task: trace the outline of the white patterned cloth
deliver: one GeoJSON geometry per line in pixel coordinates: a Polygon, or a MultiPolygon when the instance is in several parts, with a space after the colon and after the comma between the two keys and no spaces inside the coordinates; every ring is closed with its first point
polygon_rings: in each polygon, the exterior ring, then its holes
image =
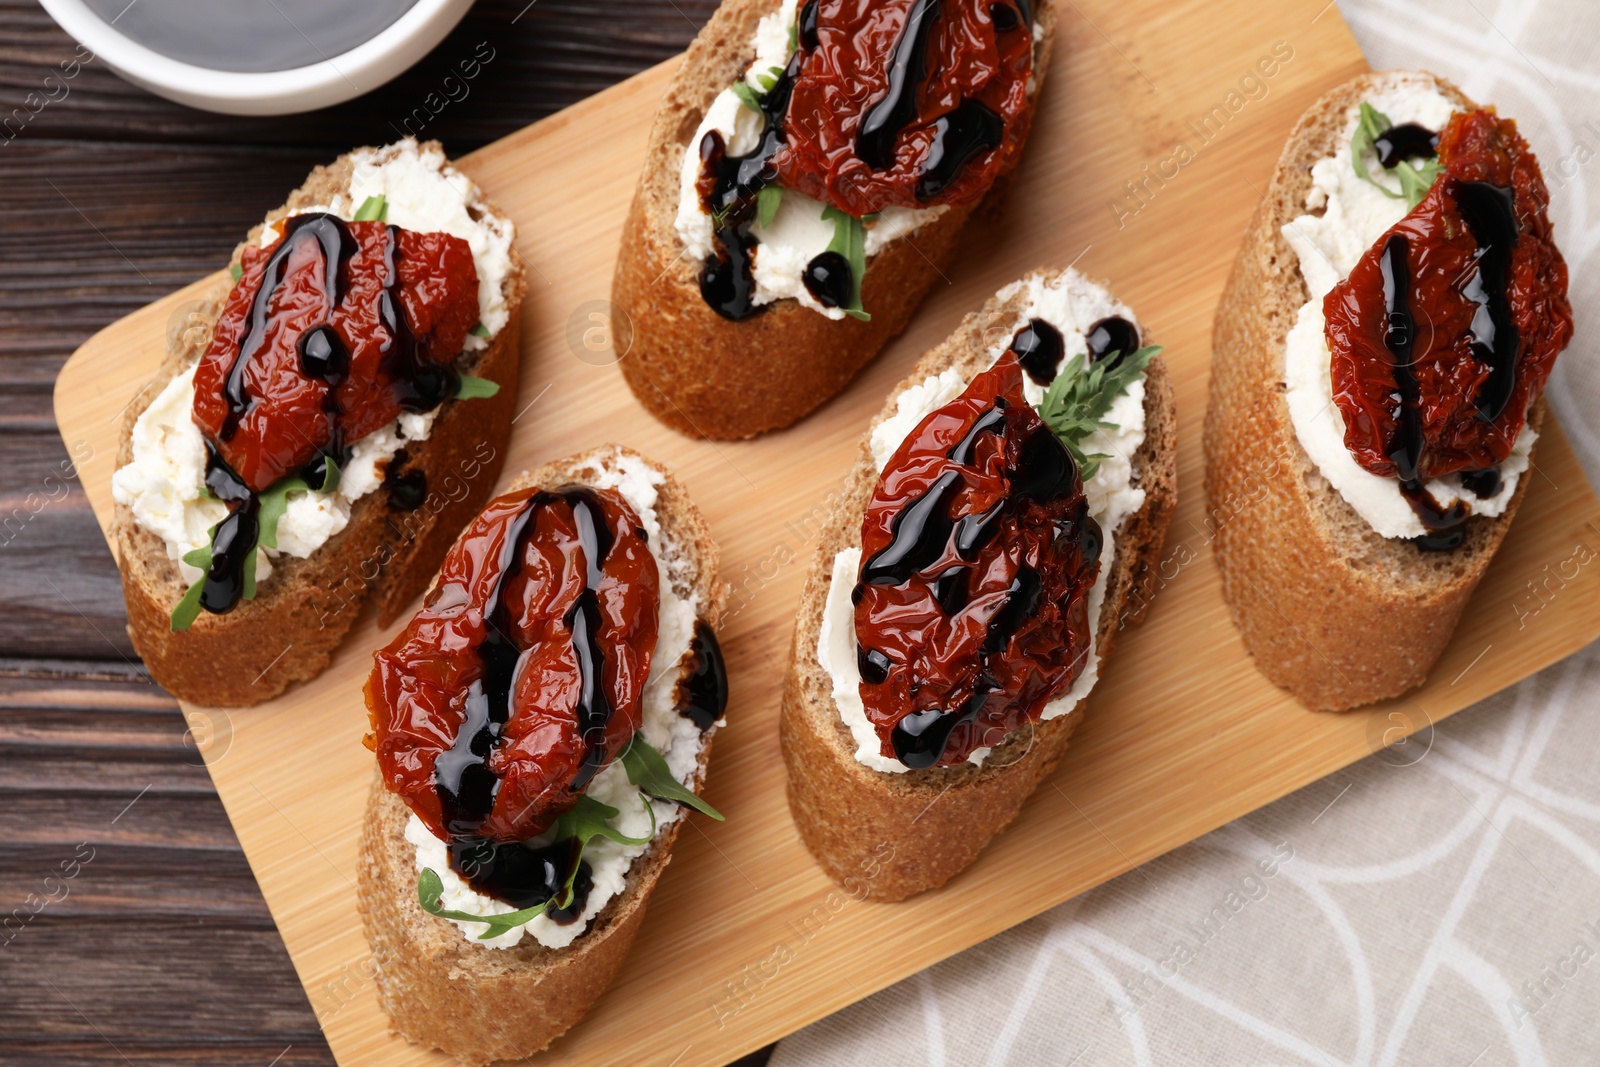
{"type": "MultiPolygon", "coordinates": [[[[1379,753],[781,1041],[771,1065],[1023,1065],[1442,1064],[1464,1066],[1600,1064],[1600,648],[1600,643],[1434,728],[1432,742],[1379,753]]],[[[1595,0],[1341,0],[1340,8],[1374,68],[1424,68],[1439,72],[1517,121],[1545,167],[1558,239],[1570,269],[1577,338],[1559,364],[1547,393],[1592,480],[1600,481],[1600,364],[1593,339],[1600,324],[1600,3],[1595,0]]]]}

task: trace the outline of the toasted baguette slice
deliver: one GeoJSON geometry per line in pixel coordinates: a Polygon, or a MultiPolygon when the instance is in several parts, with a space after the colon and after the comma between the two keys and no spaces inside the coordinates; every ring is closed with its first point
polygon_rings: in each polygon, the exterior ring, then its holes
{"type": "MultiPolygon", "coordinates": [[[[1207,492],[1224,595],[1246,646],[1262,674],[1313,710],[1340,711],[1399,695],[1421,683],[1447,643],[1474,588],[1497,550],[1533,477],[1524,475],[1503,515],[1468,519],[1465,544],[1452,552],[1424,553],[1406,540],[1381,537],[1320,474],[1298,440],[1284,393],[1286,337],[1309,294],[1296,256],[1280,229],[1303,212],[1313,163],[1338,151],[1348,110],[1407,73],[1390,72],[1361,75],[1321,97],[1296,125],[1246,233],[1216,313],[1211,383],[1204,435],[1207,492]]],[[[1451,83],[1435,77],[1440,92],[1464,109],[1477,107],[1451,83]]],[[[1528,415],[1535,431],[1543,420],[1542,400],[1528,415]]]]}
{"type": "MultiPolygon", "coordinates": [[[[706,305],[698,285],[701,263],[686,255],[676,229],[683,155],[712,101],[740,77],[751,60],[750,42],[760,19],[776,8],[776,0],[725,0],[686,52],[654,121],[641,178],[625,225],[611,293],[619,333],[631,329],[631,344],[620,364],[626,381],[643,406],[668,426],[693,437],[742,439],[795,423],[837,393],[904,328],[923,298],[953,260],[964,224],[981,207],[997,208],[1009,183],[1010,169],[1002,173],[982,204],[948,210],[905,238],[892,242],[868,261],[861,300],[872,321],[832,320],[788,298],[741,322],[725,321],[706,305]]],[[[1055,3],[1039,0],[1035,7],[1034,98],[1037,102],[1050,61],[1057,16],[1055,3]]]]}
{"type": "MultiPolygon", "coordinates": [[[[804,586],[782,701],[780,736],[787,771],[789,807],[803,840],[831,879],[858,897],[894,902],[942,885],[972,863],[987,843],[1010,823],[1038,783],[1056,768],[1085,706],[1082,700],[1066,715],[1019,729],[990,753],[983,764],[892,773],[870,769],[855,758],[856,744],[833,699],[831,677],[817,660],[817,647],[835,556],[842,549],[859,545],[862,518],[879,476],[869,449],[870,427],[838,503],[825,525],[804,586]]],[[[1145,380],[1145,440],[1133,457],[1134,482],[1146,491],[1145,504],[1122,521],[1096,632],[1097,654],[1102,664],[1111,654],[1121,625],[1139,622],[1152,590],[1165,533],[1176,505],[1176,413],[1173,392],[1164,361],[1159,355],[1148,367],[1145,380]]],[[[988,350],[997,332],[1010,333],[1027,306],[1025,291],[1006,300],[996,297],[966,319],[948,339],[926,354],[871,425],[894,415],[899,392],[953,366],[969,379],[988,365],[988,350]]]]}
{"type": "MultiPolygon", "coordinates": [[[[363,830],[358,878],[358,905],[374,958],[379,999],[397,1032],[420,1045],[441,1049],[468,1066],[526,1057],[543,1049],[580,1020],[613,979],[641,927],[650,893],[668,863],[683,817],[662,829],[629,870],[624,891],[611,899],[582,935],[565,949],[550,949],[527,937],[507,950],[473,945],[453,922],[425,913],[418,904],[415,849],[403,836],[411,812],[375,775],[363,830]]],[[[664,574],[681,596],[697,596],[700,618],[716,630],[725,612],[727,590],[719,575],[719,555],[708,526],[683,487],[669,472],[659,489],[656,509],[662,533],[664,574]]],[[[523,474],[507,489],[585,481],[606,457],[620,452],[643,460],[631,450],[608,447],[564,459],[523,474]]],[[[705,734],[691,790],[702,792],[715,728],[705,734]]]]}
{"type": "MultiPolygon", "coordinates": [[[[203,612],[186,632],[171,632],[170,613],[189,587],[160,537],[138,525],[129,506],[116,505],[113,526],[132,641],[157,682],[183,700],[212,706],[245,706],[259,703],[319,674],[369,601],[384,626],[423,589],[458,532],[484,505],[501,468],[515,408],[520,356],[520,307],[525,289],[522,263],[513,251],[513,267],[502,284],[510,319],[483,350],[459,358],[456,365],[461,372],[495,381],[501,388],[494,397],[444,403],[425,442],[406,444],[405,470],[422,472],[428,491],[424,504],[413,512],[392,509],[382,488],[355,501],[346,527],[304,559],[280,554],[257,596],[221,616],[203,612]]],[[[188,327],[169,340],[169,349],[157,375],[125,410],[117,468],[131,462],[133,425],[168,382],[200,358],[233,283],[223,279],[209,293],[188,327]]],[[[232,261],[237,266],[244,247],[258,243],[263,225],[326,203],[349,188],[353,163],[348,155],[317,169],[236,248],[232,261]]],[[[500,217],[497,209],[481,198],[471,205],[473,212],[500,217]]]]}

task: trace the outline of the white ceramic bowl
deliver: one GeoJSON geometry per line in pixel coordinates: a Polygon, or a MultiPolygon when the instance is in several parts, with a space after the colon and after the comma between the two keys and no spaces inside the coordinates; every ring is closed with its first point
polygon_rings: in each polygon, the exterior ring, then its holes
{"type": "Polygon", "coordinates": [[[375,89],[419,61],[450,32],[470,8],[472,0],[419,0],[395,22],[360,46],[315,64],[281,71],[248,73],[215,70],[171,59],[129,39],[92,12],[81,0],[39,0],[47,12],[67,32],[128,81],[164,97],[203,110],[238,115],[273,115],[295,113],[330,106],[375,89]]]}

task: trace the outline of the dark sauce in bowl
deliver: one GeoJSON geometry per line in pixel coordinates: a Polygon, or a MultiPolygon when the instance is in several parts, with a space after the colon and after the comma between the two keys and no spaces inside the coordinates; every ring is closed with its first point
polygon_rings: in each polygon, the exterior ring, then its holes
{"type": "Polygon", "coordinates": [[[335,57],[371,40],[398,20],[415,5],[416,0],[272,0],[154,0],[85,0],[86,6],[103,21],[133,41],[171,59],[214,70],[243,73],[263,73],[304,67],[335,57]]]}

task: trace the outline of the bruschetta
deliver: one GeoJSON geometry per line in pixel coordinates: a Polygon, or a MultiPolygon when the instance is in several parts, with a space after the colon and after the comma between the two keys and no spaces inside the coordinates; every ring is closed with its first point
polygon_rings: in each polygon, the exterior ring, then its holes
{"type": "Polygon", "coordinates": [[[726,0],[689,49],[655,118],[642,175],[623,233],[613,288],[613,329],[632,332],[620,369],[640,402],[667,425],[693,436],[738,439],[792,424],[838,392],[905,324],[950,263],[967,219],[1005,185],[1020,156],[1048,66],[1057,15],[1054,0],[886,0],[872,5],[835,0],[726,0]]]}
{"type": "Polygon", "coordinates": [[[1298,122],[1245,236],[1216,315],[1211,388],[1205,427],[1206,482],[1223,590],[1238,629],[1260,672],[1312,710],[1344,710],[1403,694],[1426,679],[1526,495],[1544,408],[1541,395],[1553,362],[1573,335],[1565,269],[1546,210],[1549,197],[1537,160],[1512,121],[1474,103],[1449,82],[1426,73],[1393,71],[1360,76],[1325,95],[1298,122]]]}
{"type": "Polygon", "coordinates": [[[1136,620],[1146,604],[1176,496],[1174,399],[1164,362],[1131,310],[1102,286],[1070,270],[1033,273],[1008,286],[921,361],[871,425],[807,575],[783,697],[780,730],[791,812],[802,839],[830,877],[857,897],[891,902],[943,884],[971,864],[1058,762],[1123,625],[1136,620]]]}
{"type": "Polygon", "coordinates": [[[365,605],[385,624],[422,590],[452,539],[488,497],[503,460],[516,395],[523,268],[513,246],[514,227],[435,144],[406,140],[385,147],[359,149],[316,171],[237,246],[229,273],[171,342],[160,372],[127,406],[113,484],[115,541],[133,642],[158,684],[191,703],[235,706],[259,703],[320,672],[365,605]]]}
{"type": "Polygon", "coordinates": [[[640,454],[609,446],[526,473],[472,522],[448,554],[420,612],[375,659],[366,694],[377,766],[361,843],[357,901],[373,952],[379,999],[400,1034],[473,1065],[528,1056],[544,1048],[581,1018],[623,964],[688,808],[722,818],[697,796],[727,699],[727,680],[716,635],[726,599],[710,532],[680,483],[640,454]]]}

